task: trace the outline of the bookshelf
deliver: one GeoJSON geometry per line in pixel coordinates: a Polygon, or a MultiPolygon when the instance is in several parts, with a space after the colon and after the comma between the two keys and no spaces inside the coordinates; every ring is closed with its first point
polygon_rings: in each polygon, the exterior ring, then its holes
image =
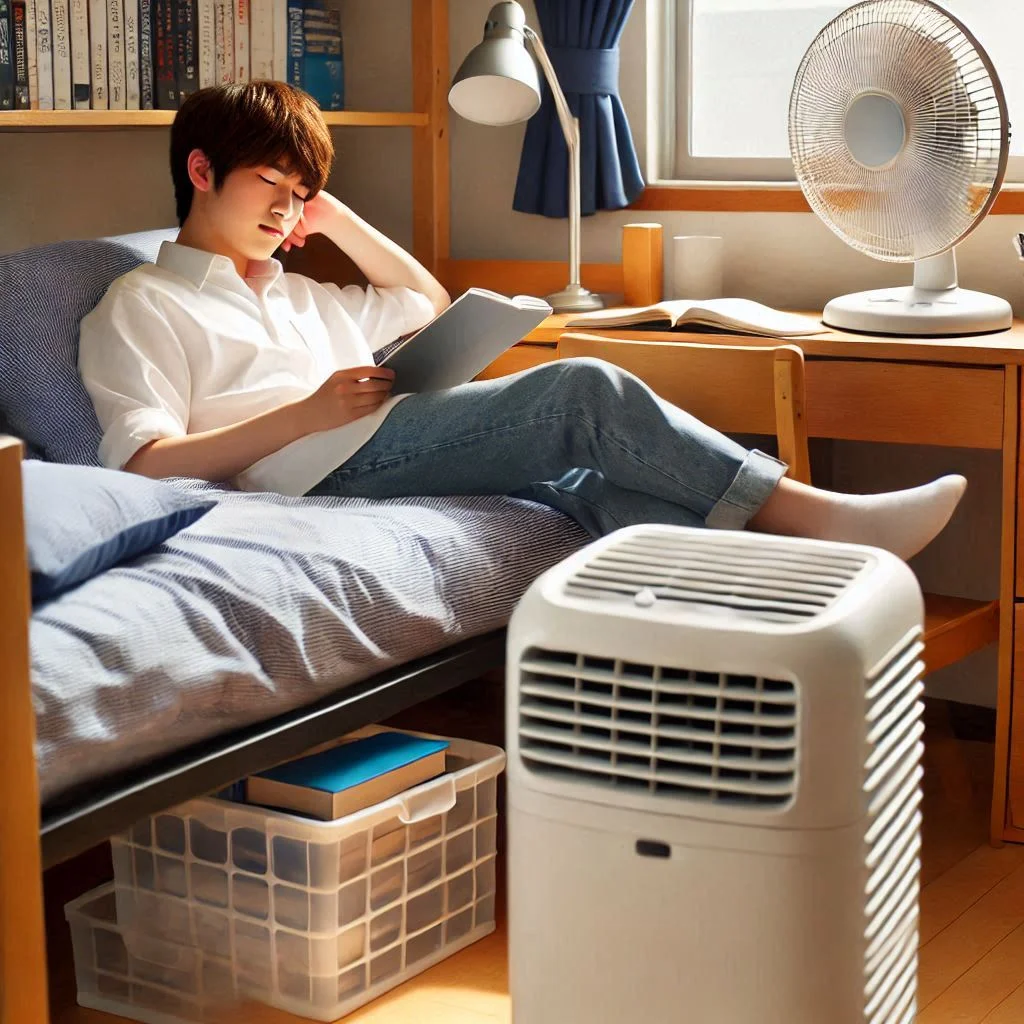
{"type": "MultiPolygon", "coordinates": [[[[0,129],[8,131],[43,130],[71,130],[124,129],[146,127],[167,127],[172,123],[176,111],[168,110],[18,110],[0,113],[0,129]]],[[[375,112],[341,111],[323,113],[324,120],[331,127],[351,126],[372,127],[428,127],[431,120],[428,113],[380,111],[375,112]]]]}
{"type": "MultiPolygon", "coordinates": [[[[356,111],[324,112],[324,119],[330,127],[395,127],[412,129],[413,253],[432,273],[439,274],[448,263],[450,214],[447,88],[450,75],[448,37],[448,0],[412,0],[411,13],[412,111],[356,111]]],[[[175,110],[18,110],[0,112],[0,132],[58,132],[168,129],[174,119],[175,110]]]]}

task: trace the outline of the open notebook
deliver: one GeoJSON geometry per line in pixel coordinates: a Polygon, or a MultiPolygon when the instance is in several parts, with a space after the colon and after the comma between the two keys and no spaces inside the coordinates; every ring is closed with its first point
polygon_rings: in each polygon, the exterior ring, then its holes
{"type": "Polygon", "coordinates": [[[649,306],[602,310],[581,314],[565,322],[565,327],[598,328],[640,326],[672,330],[694,325],[708,326],[737,332],[774,337],[787,337],[823,333],[829,330],[818,321],[806,316],[780,311],[751,300],[739,298],[723,298],[703,300],[665,300],[649,306]]]}

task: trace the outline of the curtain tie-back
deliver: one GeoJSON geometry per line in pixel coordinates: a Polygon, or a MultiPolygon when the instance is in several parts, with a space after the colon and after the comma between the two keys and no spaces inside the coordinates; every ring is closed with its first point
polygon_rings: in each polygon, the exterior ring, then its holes
{"type": "Polygon", "coordinates": [[[548,46],[547,51],[563,92],[584,95],[618,95],[620,56],[618,47],[607,49],[595,49],[548,46]]]}

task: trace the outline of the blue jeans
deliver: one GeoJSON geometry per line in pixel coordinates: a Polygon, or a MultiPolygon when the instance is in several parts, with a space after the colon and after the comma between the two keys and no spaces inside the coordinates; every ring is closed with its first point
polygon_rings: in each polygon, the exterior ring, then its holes
{"type": "Polygon", "coordinates": [[[741,530],[769,497],[785,471],[785,465],[762,452],[749,451],[659,397],[638,378],[602,360],[585,358],[547,363],[504,378],[470,383],[445,391],[412,395],[398,404],[367,443],[309,493],[373,498],[465,494],[506,494],[547,504],[568,514],[596,538],[628,525],[651,522],[741,530]]]}

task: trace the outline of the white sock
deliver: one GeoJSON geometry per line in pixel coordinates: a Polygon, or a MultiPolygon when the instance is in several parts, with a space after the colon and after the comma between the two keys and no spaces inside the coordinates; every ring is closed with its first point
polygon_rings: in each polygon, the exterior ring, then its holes
{"type": "Polygon", "coordinates": [[[909,559],[930,543],[947,524],[966,489],[967,479],[958,475],[947,475],[928,484],[910,489],[873,495],[851,495],[829,492],[813,534],[816,538],[876,546],[890,551],[904,559],[909,559]]]}

